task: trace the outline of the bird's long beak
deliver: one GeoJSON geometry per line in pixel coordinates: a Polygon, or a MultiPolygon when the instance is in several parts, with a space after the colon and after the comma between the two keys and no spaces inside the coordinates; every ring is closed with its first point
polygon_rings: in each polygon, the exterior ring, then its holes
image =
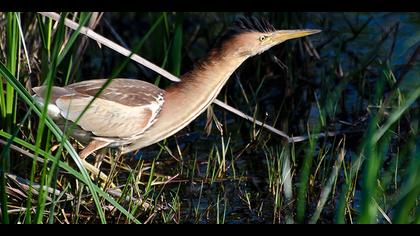
{"type": "Polygon", "coordinates": [[[290,39],[298,38],[314,34],[321,32],[321,30],[311,29],[301,29],[299,30],[279,30],[274,33],[272,37],[272,41],[275,43],[280,43],[290,39]]]}

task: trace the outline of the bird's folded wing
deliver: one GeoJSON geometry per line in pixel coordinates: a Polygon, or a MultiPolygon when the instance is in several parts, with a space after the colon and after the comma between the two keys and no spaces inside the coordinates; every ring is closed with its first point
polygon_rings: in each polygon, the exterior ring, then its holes
{"type": "MultiPolygon", "coordinates": [[[[66,119],[77,123],[83,130],[92,132],[95,136],[110,137],[129,138],[134,135],[138,135],[142,133],[154,123],[156,118],[159,113],[164,102],[165,91],[154,85],[141,80],[127,79],[115,79],[111,81],[105,89],[102,89],[107,81],[106,79],[99,79],[97,80],[89,80],[72,84],[65,87],[53,87],[51,98],[49,102],[60,110],[61,115],[66,119]],[[96,95],[96,98],[86,111],[87,112],[83,112],[90,102],[96,95]]],[[[34,91],[42,100],[45,96],[46,86],[34,88],[34,91]]]]}
{"type": "Polygon", "coordinates": [[[159,112],[158,110],[154,110],[150,105],[138,106],[133,107],[124,105],[111,101],[100,98],[96,98],[86,111],[82,114],[85,109],[93,98],[92,96],[63,96],[54,101],[61,111],[61,115],[66,119],[75,122],[83,129],[92,133],[97,136],[126,138],[143,133],[153,122],[154,113],[159,112]]]}
{"type": "Polygon", "coordinates": [[[113,79],[111,83],[102,91],[101,90],[107,81],[106,79],[97,79],[95,80],[88,80],[72,84],[65,87],[66,89],[74,91],[80,94],[94,96],[100,93],[98,97],[106,100],[111,101],[128,106],[139,106],[148,105],[156,103],[160,106],[163,102],[165,91],[161,89],[153,84],[144,81],[132,79],[113,79]]]}

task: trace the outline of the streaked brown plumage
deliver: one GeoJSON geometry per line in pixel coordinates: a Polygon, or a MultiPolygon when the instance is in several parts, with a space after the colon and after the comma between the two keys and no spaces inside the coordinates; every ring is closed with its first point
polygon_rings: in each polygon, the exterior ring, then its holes
{"type": "MultiPolygon", "coordinates": [[[[277,30],[265,21],[250,18],[238,20],[236,26],[231,29],[209,53],[205,58],[195,65],[194,69],[181,77],[181,82],[163,90],[149,83],[138,80],[128,79],[114,79],[110,84],[95,100],[90,107],[77,123],[79,127],[72,133],[73,137],[89,145],[79,155],[84,158],[94,151],[104,147],[118,147],[122,154],[145,147],[162,140],[174,134],[186,126],[206,109],[214,100],[231,75],[247,58],[263,52],[276,45],[289,39],[301,37],[320,32],[316,30],[277,30]]],[[[54,87],[52,91],[52,98],[49,103],[49,113],[60,125],[66,120],[75,122],[79,115],[105,82],[105,80],[90,80],[69,85],[65,87],[54,87]]],[[[43,103],[45,87],[36,87],[34,91],[39,102],[43,103]]]]}

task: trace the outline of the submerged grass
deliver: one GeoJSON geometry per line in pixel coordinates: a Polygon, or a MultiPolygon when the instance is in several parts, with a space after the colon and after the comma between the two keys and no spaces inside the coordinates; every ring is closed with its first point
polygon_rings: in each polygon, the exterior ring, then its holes
{"type": "Polygon", "coordinates": [[[221,94],[219,99],[290,135],[309,135],[309,140],[288,144],[281,137],[214,107],[174,137],[129,155],[120,156],[109,150],[101,171],[109,177],[108,183],[92,180],[76,153],[78,146],[47,117],[45,108],[39,109],[30,95],[32,86],[45,85],[49,88],[92,78],[139,77],[164,88],[170,82],[110,50],[91,41],[83,51],[77,48],[82,39],[79,30],[70,30],[62,24],[65,16],[85,26],[93,19],[101,19],[97,30],[109,39],[123,42],[129,48],[178,76],[191,69],[193,62],[202,57],[220,33],[238,13],[166,13],[128,14],[106,13],[100,18],[91,13],[63,13],[58,23],[37,13],[0,13],[1,48],[0,65],[1,164],[0,169],[0,198],[2,223],[278,223],[420,223],[420,195],[419,108],[420,84],[416,84],[418,69],[409,65],[418,63],[416,45],[404,49],[404,31],[410,18],[401,13],[389,14],[373,14],[261,13],[279,28],[295,28],[299,25],[323,29],[322,36],[292,41],[249,60],[238,70],[221,94]],[[375,34],[367,33],[376,20],[386,20],[396,16],[404,19],[399,26],[392,25],[375,34]],[[323,137],[316,134],[329,133],[334,135],[323,137]],[[115,182],[117,189],[110,187],[115,182]]]}

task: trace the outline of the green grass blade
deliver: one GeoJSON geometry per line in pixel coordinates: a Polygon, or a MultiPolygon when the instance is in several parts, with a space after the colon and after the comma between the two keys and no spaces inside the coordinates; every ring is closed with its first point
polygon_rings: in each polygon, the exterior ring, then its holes
{"type": "Polygon", "coordinates": [[[398,121],[407,109],[411,107],[411,106],[420,96],[420,87],[416,87],[408,96],[408,99],[406,100],[404,104],[397,108],[389,117],[385,124],[373,134],[373,142],[378,142],[381,138],[391,127],[394,123],[398,121]]]}
{"type": "MultiPolygon", "coordinates": [[[[17,17],[18,14],[9,11],[6,15],[6,66],[13,76],[17,77],[18,73],[17,69],[20,59],[20,41],[17,17]]],[[[15,118],[16,113],[15,92],[14,88],[8,83],[6,83],[6,93],[4,98],[3,80],[1,80],[1,87],[0,91],[1,95],[1,104],[3,127],[10,132],[14,127],[16,122],[15,118]]],[[[3,153],[0,162],[0,189],[1,191],[0,196],[3,215],[2,219],[3,223],[9,223],[9,218],[7,210],[7,198],[5,182],[5,174],[9,171],[10,165],[10,154],[8,151],[3,153]]]]}
{"type": "Polygon", "coordinates": [[[409,165],[409,169],[402,187],[401,187],[399,199],[396,210],[394,222],[398,224],[416,223],[417,225],[420,218],[420,207],[419,203],[420,197],[420,185],[419,181],[420,177],[420,149],[419,151],[414,152],[410,159],[409,165]],[[417,204],[417,212],[414,211],[417,204]],[[413,212],[414,214],[412,217],[410,216],[413,212]]]}
{"type": "MultiPolygon", "coordinates": [[[[38,155],[45,157],[49,161],[58,163],[58,167],[61,168],[81,181],[86,184],[88,183],[82,174],[77,171],[70,166],[66,163],[59,160],[57,156],[52,156],[47,152],[40,150],[38,155]]],[[[102,197],[115,207],[129,219],[138,224],[142,223],[139,221],[123,207],[110,196],[101,189],[98,186],[94,185],[94,190],[98,192],[100,195],[102,197]]],[[[9,142],[13,142],[20,145],[33,152],[35,152],[36,148],[35,146],[23,140],[13,136],[5,132],[0,130],[0,136],[6,138],[9,142]]],[[[32,155],[31,158],[36,158],[35,155],[32,155]]],[[[37,161],[41,161],[38,158],[37,161]]]]}
{"type": "MultiPolygon", "coordinates": [[[[100,202],[96,191],[87,171],[79,158],[77,153],[72,146],[68,140],[64,138],[63,134],[57,125],[48,117],[46,117],[46,125],[54,134],[58,141],[63,142],[64,147],[72,158],[78,167],[88,187],[91,192],[96,204],[103,223],[105,223],[105,217],[102,209],[100,206],[100,202]]],[[[37,115],[41,116],[42,114],[39,108],[35,105],[36,103],[30,95],[23,86],[22,84],[17,81],[14,77],[8,70],[3,63],[0,63],[0,74],[15,88],[18,93],[28,106],[30,106],[32,110],[34,110],[37,115]]]]}
{"type": "Polygon", "coordinates": [[[310,136],[309,141],[309,146],[307,150],[303,161],[303,166],[301,172],[301,174],[299,180],[300,186],[299,184],[299,189],[297,195],[297,202],[296,221],[301,223],[304,221],[305,215],[306,205],[308,190],[308,183],[311,171],[314,153],[315,152],[316,140],[315,138],[310,136]]]}
{"type": "Polygon", "coordinates": [[[344,148],[343,146],[343,150],[340,153],[336,162],[332,170],[329,178],[321,193],[320,199],[317,205],[315,212],[311,218],[309,222],[310,223],[315,224],[318,220],[322,211],[322,210],[326,203],[329,195],[337,178],[342,162],[344,159],[345,153],[344,148]]]}
{"type": "Polygon", "coordinates": [[[73,46],[77,38],[80,34],[80,29],[87,24],[88,20],[89,20],[92,13],[87,13],[89,14],[82,14],[80,22],[78,27],[76,31],[73,32],[62,51],[60,53],[58,57],[58,60],[57,65],[60,65],[65,57],[73,46]]]}
{"type": "Polygon", "coordinates": [[[182,43],[183,30],[182,19],[182,15],[178,14],[177,17],[176,21],[175,30],[171,53],[172,71],[172,72],[175,76],[179,77],[181,73],[182,53],[183,41],[182,43]]]}

